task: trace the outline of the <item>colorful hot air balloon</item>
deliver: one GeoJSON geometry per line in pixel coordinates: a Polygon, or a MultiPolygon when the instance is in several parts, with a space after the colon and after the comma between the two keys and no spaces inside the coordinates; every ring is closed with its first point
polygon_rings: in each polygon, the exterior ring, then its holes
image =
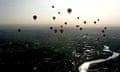
{"type": "Polygon", "coordinates": [[[65,31],[62,29],[60,29],[60,32],[63,33],[65,31]]]}
{"type": "Polygon", "coordinates": [[[37,20],[37,16],[35,14],[33,17],[34,20],[37,20]]]}
{"type": "Polygon", "coordinates": [[[71,8],[68,8],[67,11],[69,14],[73,11],[72,10],[71,8]]]}

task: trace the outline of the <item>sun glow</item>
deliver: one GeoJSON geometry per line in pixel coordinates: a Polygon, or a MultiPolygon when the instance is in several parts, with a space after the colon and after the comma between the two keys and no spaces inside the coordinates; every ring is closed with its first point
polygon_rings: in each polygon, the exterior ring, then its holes
{"type": "Polygon", "coordinates": [[[103,21],[104,19],[104,24],[106,23],[110,23],[108,22],[112,20],[113,22],[114,20],[111,19],[117,19],[119,15],[118,10],[120,9],[118,5],[119,1],[117,0],[56,0],[51,3],[54,4],[56,7],[56,9],[62,11],[61,19],[64,19],[65,16],[67,19],[68,20],[72,23],[75,23],[76,21],[76,17],[79,16],[80,16],[81,21],[82,20],[86,20],[85,19],[89,21],[94,22],[92,21],[98,18],[102,19],[103,21]],[[70,15],[66,12],[67,8],[72,8],[72,13],[70,15]]]}
{"type": "Polygon", "coordinates": [[[1,19],[0,24],[13,23],[17,24],[15,23],[29,24],[33,23],[32,19],[32,15],[37,15],[39,19],[38,20],[39,24],[53,24],[64,23],[66,21],[70,21],[67,23],[78,23],[77,17],[81,17],[80,18],[79,20],[83,21],[86,20],[92,22],[98,18],[99,18],[106,23],[111,23],[112,25],[115,24],[119,24],[120,22],[120,5],[119,7],[120,0],[25,0],[27,1],[23,0],[18,1],[13,0],[7,4],[7,0],[3,0],[5,1],[0,1],[1,5],[0,3],[1,12],[2,11],[0,15],[1,16],[0,21],[1,19]],[[70,14],[66,12],[68,8],[71,8],[72,10],[72,12],[70,14]],[[55,16],[56,18],[56,19],[53,23],[52,21],[52,17],[55,16]],[[56,7],[52,8],[52,6],[53,5],[56,7]],[[60,14],[57,13],[60,12],[60,14]]]}

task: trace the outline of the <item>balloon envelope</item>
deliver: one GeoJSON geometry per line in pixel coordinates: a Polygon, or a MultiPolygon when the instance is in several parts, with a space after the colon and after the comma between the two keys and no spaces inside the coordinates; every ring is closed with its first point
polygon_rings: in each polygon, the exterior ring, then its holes
{"type": "Polygon", "coordinates": [[[51,7],[54,8],[54,5],[51,7]]]}
{"type": "Polygon", "coordinates": [[[81,28],[80,26],[80,30],[83,30],[82,26],[81,28]]]}
{"type": "Polygon", "coordinates": [[[76,25],[76,27],[79,27],[79,25],[76,25]]]}
{"type": "Polygon", "coordinates": [[[63,33],[65,31],[62,29],[60,29],[60,32],[63,33]]]}
{"type": "Polygon", "coordinates": [[[76,18],[79,19],[79,17],[76,18]]]}
{"type": "Polygon", "coordinates": [[[98,22],[94,21],[94,25],[95,24],[98,22]]]}
{"type": "Polygon", "coordinates": [[[106,31],[103,30],[100,32],[104,33],[106,31]]]}
{"type": "Polygon", "coordinates": [[[86,21],[82,22],[85,24],[88,22],[86,21]]]}
{"type": "Polygon", "coordinates": [[[97,21],[100,21],[100,19],[97,19],[97,21]]]}
{"type": "Polygon", "coordinates": [[[106,34],[103,34],[103,37],[106,37],[106,34]]]}
{"type": "Polygon", "coordinates": [[[57,19],[55,18],[57,17],[53,16],[53,20],[57,19]]]}
{"type": "Polygon", "coordinates": [[[18,32],[21,32],[21,29],[19,27],[18,32]]]}
{"type": "Polygon", "coordinates": [[[72,10],[71,8],[68,8],[67,11],[69,14],[73,11],[72,10]]]}
{"type": "Polygon", "coordinates": [[[60,12],[57,13],[60,14],[60,12]]]}
{"type": "Polygon", "coordinates": [[[67,22],[64,23],[67,24],[67,22]]]}
{"type": "Polygon", "coordinates": [[[63,25],[60,25],[61,28],[63,28],[63,25]]]}
{"type": "Polygon", "coordinates": [[[54,32],[57,33],[57,29],[55,29],[54,32]]]}
{"type": "Polygon", "coordinates": [[[107,28],[108,27],[104,27],[105,31],[107,28]]]}
{"type": "Polygon", "coordinates": [[[53,28],[51,25],[50,29],[52,30],[53,28]]]}
{"type": "Polygon", "coordinates": [[[33,19],[36,20],[37,18],[36,14],[35,16],[34,14],[33,19]]]}

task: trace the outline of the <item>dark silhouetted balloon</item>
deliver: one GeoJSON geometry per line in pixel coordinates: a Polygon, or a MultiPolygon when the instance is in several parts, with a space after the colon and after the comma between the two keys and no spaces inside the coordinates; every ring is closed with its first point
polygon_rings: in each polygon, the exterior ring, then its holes
{"type": "Polygon", "coordinates": [[[53,28],[51,25],[50,29],[52,30],[53,28]]]}
{"type": "Polygon", "coordinates": [[[54,21],[56,18],[55,16],[52,17],[54,21]]]}
{"type": "Polygon", "coordinates": [[[106,34],[103,34],[103,37],[106,37],[106,34]]]}
{"type": "Polygon", "coordinates": [[[100,21],[100,19],[97,19],[97,21],[100,21]]]}
{"type": "Polygon", "coordinates": [[[94,25],[95,24],[98,22],[94,21],[94,25]]]}
{"type": "Polygon", "coordinates": [[[76,18],[79,19],[79,17],[76,18]]]}
{"type": "Polygon", "coordinates": [[[51,7],[54,8],[54,5],[51,7]]]}
{"type": "Polygon", "coordinates": [[[86,21],[82,22],[85,24],[88,22],[86,21]]]}
{"type": "Polygon", "coordinates": [[[57,13],[60,14],[60,12],[57,13]]]}
{"type": "Polygon", "coordinates": [[[67,24],[67,22],[64,23],[67,24]]]}
{"type": "Polygon", "coordinates": [[[106,31],[103,30],[100,32],[104,33],[106,31]]]}
{"type": "Polygon", "coordinates": [[[59,31],[56,29],[53,31],[56,33],[59,31]]]}
{"type": "Polygon", "coordinates": [[[82,26],[81,28],[80,26],[80,30],[83,30],[82,26]]]}
{"type": "Polygon", "coordinates": [[[67,11],[69,14],[73,11],[72,10],[71,8],[68,8],[67,11]]]}
{"type": "Polygon", "coordinates": [[[60,29],[60,32],[63,33],[65,31],[62,29],[60,29]]]}
{"type": "Polygon", "coordinates": [[[61,28],[63,28],[63,25],[60,25],[61,28]]]}
{"type": "Polygon", "coordinates": [[[79,26],[80,25],[76,25],[77,29],[79,26]]]}
{"type": "Polygon", "coordinates": [[[18,32],[21,32],[21,29],[19,27],[18,32]]]}
{"type": "Polygon", "coordinates": [[[107,28],[108,27],[104,27],[105,31],[107,28]]]}
{"type": "Polygon", "coordinates": [[[37,16],[35,14],[33,17],[34,20],[37,20],[37,16]]]}

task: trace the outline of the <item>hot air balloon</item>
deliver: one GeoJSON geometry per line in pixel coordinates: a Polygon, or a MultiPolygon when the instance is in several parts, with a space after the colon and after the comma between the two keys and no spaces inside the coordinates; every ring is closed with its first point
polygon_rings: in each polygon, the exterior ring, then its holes
{"type": "Polygon", "coordinates": [[[106,37],[106,34],[103,34],[103,37],[106,37]]]}
{"type": "Polygon", "coordinates": [[[88,22],[85,21],[82,23],[86,24],[88,22]]]}
{"type": "Polygon", "coordinates": [[[52,5],[52,8],[54,8],[54,5],[52,5]]]}
{"type": "Polygon", "coordinates": [[[67,22],[64,23],[67,24],[67,22]]]}
{"type": "Polygon", "coordinates": [[[100,19],[97,19],[97,21],[100,21],[100,19]]]}
{"type": "Polygon", "coordinates": [[[52,30],[53,28],[51,25],[50,29],[52,30]]]}
{"type": "Polygon", "coordinates": [[[105,31],[107,28],[108,27],[104,27],[105,31]]]}
{"type": "Polygon", "coordinates": [[[55,16],[52,17],[54,21],[56,18],[55,16]]]}
{"type": "Polygon", "coordinates": [[[104,33],[106,31],[103,30],[100,32],[104,33]]]}
{"type": "Polygon", "coordinates": [[[62,29],[60,29],[60,32],[63,33],[65,31],[62,29]]]}
{"type": "Polygon", "coordinates": [[[60,14],[60,12],[57,13],[60,14]]]}
{"type": "Polygon", "coordinates": [[[56,29],[54,31],[56,34],[58,30],[56,29]]]}
{"type": "Polygon", "coordinates": [[[60,25],[61,28],[63,28],[63,25],[60,25]]]}
{"type": "Polygon", "coordinates": [[[76,18],[79,19],[79,17],[76,18]]]}
{"type": "Polygon", "coordinates": [[[33,17],[34,20],[37,20],[37,16],[35,14],[33,17]]]}
{"type": "Polygon", "coordinates": [[[94,21],[94,25],[95,24],[98,22],[94,21]]]}
{"type": "Polygon", "coordinates": [[[68,8],[67,11],[69,14],[73,11],[72,10],[71,8],[68,8]]]}
{"type": "Polygon", "coordinates": [[[18,32],[21,32],[21,29],[19,27],[18,32]]]}
{"type": "Polygon", "coordinates": [[[82,26],[81,28],[80,26],[80,30],[83,30],[82,26]]]}
{"type": "Polygon", "coordinates": [[[79,26],[80,25],[76,25],[77,29],[79,26]]]}

